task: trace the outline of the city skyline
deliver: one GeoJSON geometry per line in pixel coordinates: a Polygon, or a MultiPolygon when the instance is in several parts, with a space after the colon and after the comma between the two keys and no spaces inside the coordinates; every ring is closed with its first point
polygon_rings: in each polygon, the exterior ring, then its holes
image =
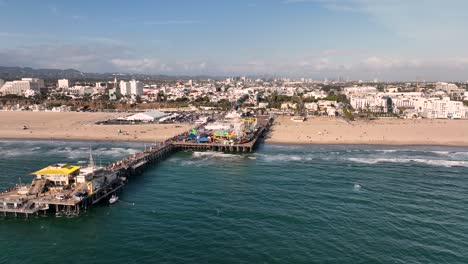
{"type": "Polygon", "coordinates": [[[85,72],[118,72],[177,75],[209,75],[218,76],[241,75],[273,75],[291,77],[323,78],[340,76],[353,79],[408,80],[467,80],[468,54],[464,49],[468,41],[466,36],[459,34],[468,23],[463,13],[468,4],[461,1],[414,1],[328,0],[285,0],[197,1],[101,1],[97,3],[90,1],[71,2],[51,1],[22,1],[0,0],[0,6],[3,11],[0,20],[0,61],[2,66],[29,66],[35,68],[72,68],[85,72]]]}

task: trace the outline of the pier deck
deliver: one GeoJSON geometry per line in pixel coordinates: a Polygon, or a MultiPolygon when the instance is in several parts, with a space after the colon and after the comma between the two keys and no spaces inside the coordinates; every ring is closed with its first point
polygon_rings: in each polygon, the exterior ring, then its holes
{"type": "Polygon", "coordinates": [[[90,206],[110,197],[109,196],[123,188],[126,182],[134,176],[142,172],[145,168],[151,164],[161,161],[174,152],[187,149],[198,150],[206,150],[228,152],[253,152],[263,135],[272,124],[272,118],[263,116],[258,118],[258,127],[248,142],[239,144],[203,143],[189,142],[179,139],[184,138],[185,134],[178,135],[162,143],[153,145],[148,149],[108,165],[105,169],[117,173],[117,179],[108,183],[92,193],[83,197],[77,197],[72,194],[84,187],[78,185],[71,189],[56,191],[43,191],[45,183],[38,180],[33,180],[33,183],[29,185],[17,186],[4,192],[0,193],[0,211],[4,216],[13,215],[16,217],[23,214],[27,218],[31,215],[37,215],[41,212],[45,214],[50,211],[55,209],[56,214],[70,216],[79,215],[81,211],[85,210],[90,206]]]}

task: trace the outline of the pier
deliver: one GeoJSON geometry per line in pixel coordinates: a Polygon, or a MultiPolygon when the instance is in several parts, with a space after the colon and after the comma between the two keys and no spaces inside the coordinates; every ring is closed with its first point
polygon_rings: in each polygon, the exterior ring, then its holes
{"type": "Polygon", "coordinates": [[[272,126],[273,119],[268,116],[257,116],[256,128],[251,134],[248,141],[240,143],[227,142],[221,143],[217,142],[199,143],[187,140],[188,132],[177,135],[163,142],[151,146],[145,150],[103,167],[95,167],[90,153],[90,164],[88,168],[83,168],[79,174],[73,174],[75,170],[73,166],[60,164],[49,167],[35,173],[36,177],[30,185],[18,185],[0,193],[0,214],[5,217],[28,218],[32,216],[47,215],[53,213],[57,216],[63,216],[68,217],[77,216],[99,202],[106,201],[114,194],[120,191],[134,177],[144,172],[146,168],[164,160],[175,152],[183,150],[229,152],[242,153],[253,152],[260,142],[265,133],[272,126]],[[42,174],[58,173],[62,178],[54,175],[53,179],[59,183],[64,183],[72,174],[74,178],[73,187],[69,187],[68,183],[58,187],[45,188],[51,179],[44,179],[42,174]]]}

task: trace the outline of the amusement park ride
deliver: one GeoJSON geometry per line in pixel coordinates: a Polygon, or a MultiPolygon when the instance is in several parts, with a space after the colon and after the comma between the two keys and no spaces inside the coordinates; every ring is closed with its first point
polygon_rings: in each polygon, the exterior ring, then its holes
{"type": "Polygon", "coordinates": [[[188,136],[188,140],[194,140],[198,143],[245,143],[249,141],[254,134],[257,127],[257,119],[255,116],[247,115],[242,115],[235,121],[231,123],[231,129],[226,129],[207,131],[201,131],[195,128],[191,132],[188,136]]]}

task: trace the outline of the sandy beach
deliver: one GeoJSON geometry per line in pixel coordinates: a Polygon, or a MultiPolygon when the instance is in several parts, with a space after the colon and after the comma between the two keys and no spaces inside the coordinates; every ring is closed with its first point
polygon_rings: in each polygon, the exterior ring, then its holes
{"type": "MultiPolygon", "coordinates": [[[[434,120],[420,119],[416,120],[388,119],[383,119],[371,121],[357,121],[349,123],[341,119],[331,118],[312,118],[302,123],[292,122],[288,116],[276,117],[275,123],[268,136],[267,143],[297,144],[364,144],[387,145],[429,145],[468,146],[468,120],[434,120]]],[[[159,124],[135,125],[96,125],[95,122],[127,115],[123,113],[93,113],[71,112],[62,113],[46,112],[38,112],[0,111],[0,138],[11,139],[15,138],[42,139],[96,140],[158,142],[190,129],[194,125],[188,124],[167,125],[159,124]],[[23,130],[23,126],[27,126],[29,129],[23,130]]]]}
{"type": "Polygon", "coordinates": [[[454,120],[402,119],[382,119],[370,121],[357,121],[349,123],[341,119],[331,118],[313,118],[301,123],[292,122],[289,117],[282,116],[277,118],[267,141],[271,143],[300,144],[364,144],[387,145],[431,145],[454,146],[468,146],[468,120],[454,120]]]}
{"type": "Polygon", "coordinates": [[[126,141],[159,142],[178,134],[189,130],[191,126],[187,124],[179,124],[175,125],[169,124],[125,125],[95,125],[96,121],[106,120],[110,118],[115,118],[128,115],[124,113],[94,113],[72,112],[31,112],[9,111],[0,111],[0,138],[10,139],[14,138],[43,139],[92,140],[126,141]],[[29,128],[23,131],[23,126],[27,126],[29,128]]]}

